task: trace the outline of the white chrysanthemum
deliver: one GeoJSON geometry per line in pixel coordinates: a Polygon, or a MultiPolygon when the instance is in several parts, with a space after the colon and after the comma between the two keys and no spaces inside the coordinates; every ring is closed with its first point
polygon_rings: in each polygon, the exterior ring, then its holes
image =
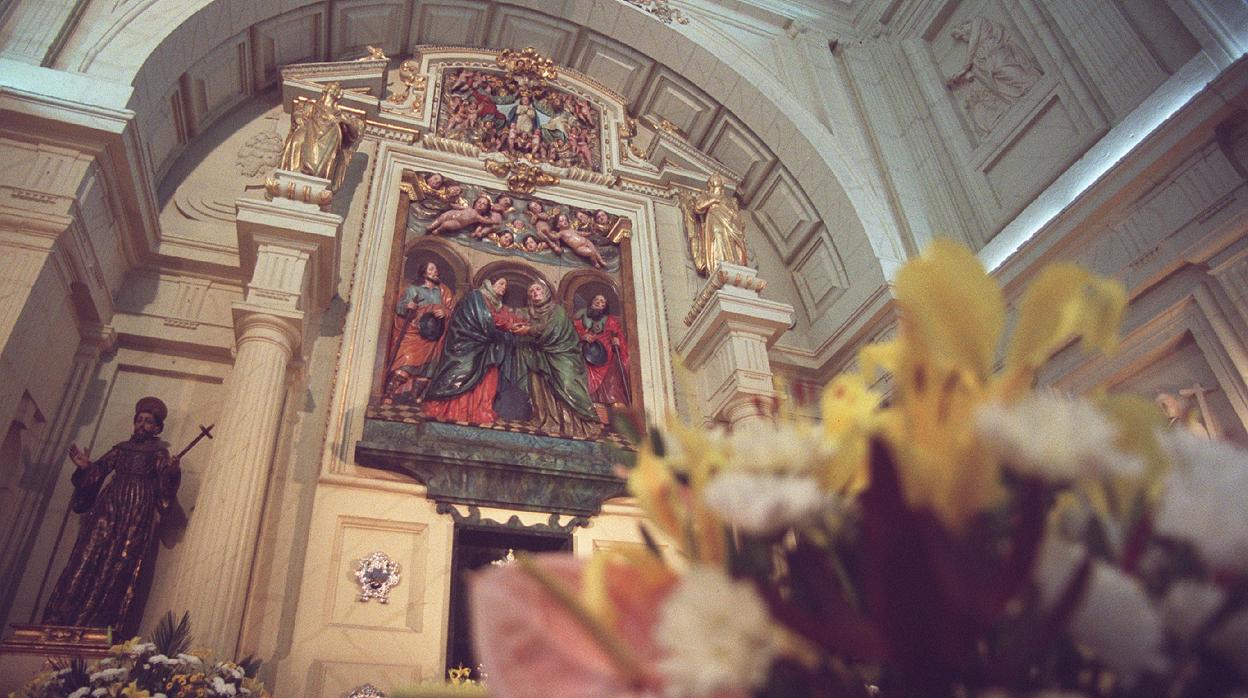
{"type": "Polygon", "coordinates": [[[1117,428],[1100,410],[1087,401],[1066,399],[1050,394],[1034,393],[1011,405],[990,404],[982,407],[976,413],[976,432],[990,445],[999,451],[1006,466],[1020,473],[1038,476],[1049,481],[1063,483],[1087,476],[1099,476],[1107,473],[1136,474],[1143,469],[1143,461],[1115,449],[1117,428]]]}
{"type": "Polygon", "coordinates": [[[128,676],[128,671],[123,667],[103,669],[89,675],[89,680],[93,683],[107,683],[121,680],[128,676]]]}
{"type": "Polygon", "coordinates": [[[109,689],[105,687],[100,687],[93,690],[90,695],[94,697],[107,696],[109,695],[109,689]]]}
{"type": "Polygon", "coordinates": [[[673,696],[703,696],[732,691],[748,691],[761,685],[779,648],[777,631],[761,598],[749,582],[733,581],[717,569],[693,567],[682,579],[662,607],[655,637],[658,645],[665,653],[658,666],[665,680],[667,694],[673,696]]]}
{"type": "Polygon", "coordinates": [[[733,432],[730,438],[732,456],[731,467],[760,472],[804,474],[824,465],[836,452],[834,445],[824,436],[821,430],[807,424],[788,422],[773,424],[760,420],[733,432]]]}
{"type": "Polygon", "coordinates": [[[68,695],[67,698],[84,698],[89,695],[91,689],[88,687],[81,687],[68,695]]]}
{"type": "Polygon", "coordinates": [[[1190,541],[1197,549],[1204,560],[1218,569],[1248,573],[1248,504],[1243,495],[1248,489],[1248,454],[1222,442],[1204,440],[1181,430],[1164,434],[1162,441],[1171,458],[1171,471],[1167,477],[1156,520],[1156,530],[1161,534],[1190,541]]]}
{"type": "MultiPolygon", "coordinates": [[[[1143,589],[1135,580],[1115,568],[1100,561],[1094,561],[1087,588],[1068,627],[1071,637],[1095,653],[1104,663],[1120,671],[1129,682],[1142,672],[1161,672],[1167,667],[1167,661],[1162,649],[1164,640],[1162,619],[1143,589]]],[[[1036,569],[1036,579],[1043,607],[1050,610],[1066,591],[1087,554],[1083,547],[1050,535],[1042,545],[1036,569]]]]}
{"type": "Polygon", "coordinates": [[[820,489],[817,482],[812,477],[775,475],[740,471],[729,471],[718,474],[707,486],[702,496],[708,506],[726,522],[749,534],[765,536],[798,526],[808,520],[829,502],[829,498],[820,489]]]}
{"type": "Polygon", "coordinates": [[[212,678],[212,690],[216,695],[227,696],[231,696],[236,695],[236,690],[234,686],[226,683],[219,675],[212,678]]]}
{"type": "Polygon", "coordinates": [[[1172,584],[1161,604],[1162,616],[1166,627],[1183,642],[1188,642],[1221,605],[1225,599],[1225,593],[1218,587],[1199,581],[1187,579],[1182,579],[1172,584]]]}

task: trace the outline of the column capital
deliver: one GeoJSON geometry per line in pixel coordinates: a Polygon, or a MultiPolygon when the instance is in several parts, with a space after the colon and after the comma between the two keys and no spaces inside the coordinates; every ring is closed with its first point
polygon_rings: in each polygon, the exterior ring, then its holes
{"type": "Polygon", "coordinates": [[[299,353],[306,315],[303,311],[279,309],[260,304],[243,301],[232,304],[236,344],[239,348],[244,343],[250,341],[266,341],[279,347],[286,355],[288,359],[299,353]]]}

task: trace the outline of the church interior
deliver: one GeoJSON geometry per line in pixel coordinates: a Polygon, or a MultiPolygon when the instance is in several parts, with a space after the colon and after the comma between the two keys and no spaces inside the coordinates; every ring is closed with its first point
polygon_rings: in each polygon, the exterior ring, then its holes
{"type": "MultiPolygon", "coordinates": [[[[908,322],[898,295],[907,262],[945,241],[967,249],[1000,288],[1009,318],[1026,306],[1024,291],[1052,263],[1070,262],[1118,282],[1125,293],[1117,351],[1092,357],[1072,341],[1056,347],[1035,377],[1036,391],[1075,398],[1105,391],[1143,396],[1174,429],[1248,449],[1248,4],[1231,0],[0,0],[0,694],[18,690],[54,656],[98,655],[187,611],[197,647],[264,660],[258,675],[273,696],[383,696],[478,664],[465,580],[476,570],[535,553],[597,554],[676,545],[639,527],[647,517],[624,473],[649,425],[678,420],[699,429],[749,433],[781,412],[796,423],[818,423],[821,391],[908,322]]],[[[888,400],[896,381],[882,373],[868,386],[888,400]]]]}

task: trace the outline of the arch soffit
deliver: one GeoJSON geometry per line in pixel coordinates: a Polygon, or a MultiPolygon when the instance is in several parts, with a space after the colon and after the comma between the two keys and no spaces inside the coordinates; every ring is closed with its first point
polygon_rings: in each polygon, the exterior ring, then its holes
{"type": "MultiPolygon", "coordinates": [[[[685,34],[615,0],[569,0],[568,11],[572,16],[557,19],[546,13],[550,7],[539,2],[522,0],[513,3],[493,2],[496,11],[502,8],[527,12],[575,25],[579,33],[589,32],[654,61],[655,69],[684,64],[684,55],[704,56],[740,77],[740,82],[708,82],[697,86],[716,102],[714,112],[733,114],[760,140],[780,167],[767,166],[769,182],[791,172],[804,173],[803,180],[820,187],[813,191],[803,190],[821,221],[836,228],[837,246],[846,251],[860,248],[859,241],[868,242],[876,257],[868,267],[853,263],[856,284],[883,281],[882,260],[886,266],[897,260],[899,247],[886,208],[873,189],[861,181],[835,136],[774,77],[749,61],[731,60],[718,41],[699,44],[685,34]],[[756,94],[748,101],[759,108],[738,113],[727,105],[741,101],[742,82],[756,94]],[[649,52],[637,46],[636,37],[648,32],[662,34],[659,49],[649,52]],[[799,150],[813,154],[810,166],[797,164],[799,150]],[[798,147],[792,146],[794,136],[800,139],[798,147]]],[[[166,95],[186,71],[227,41],[260,22],[325,3],[319,0],[133,0],[118,13],[108,15],[103,32],[97,28],[88,36],[72,37],[55,65],[134,85],[132,105],[141,122],[146,110],[163,108],[166,95]]],[[[321,60],[332,60],[331,29],[321,31],[321,60]]],[[[568,65],[573,49],[571,45],[557,61],[568,65]]],[[[712,129],[707,128],[698,145],[704,145],[712,129]]],[[[196,130],[201,133],[207,124],[198,124],[196,130]]],[[[99,24],[81,21],[80,27],[99,24]]]]}

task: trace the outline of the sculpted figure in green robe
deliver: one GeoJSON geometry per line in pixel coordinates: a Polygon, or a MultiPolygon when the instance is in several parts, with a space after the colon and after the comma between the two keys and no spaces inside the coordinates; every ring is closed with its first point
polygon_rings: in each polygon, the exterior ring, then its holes
{"type": "Polygon", "coordinates": [[[523,337],[517,347],[517,372],[529,375],[528,385],[535,423],[543,432],[581,438],[595,438],[602,432],[602,424],[589,396],[585,363],[581,352],[579,336],[565,309],[552,302],[548,288],[540,282],[531,284],[528,289],[528,327],[522,330],[523,337]]]}

